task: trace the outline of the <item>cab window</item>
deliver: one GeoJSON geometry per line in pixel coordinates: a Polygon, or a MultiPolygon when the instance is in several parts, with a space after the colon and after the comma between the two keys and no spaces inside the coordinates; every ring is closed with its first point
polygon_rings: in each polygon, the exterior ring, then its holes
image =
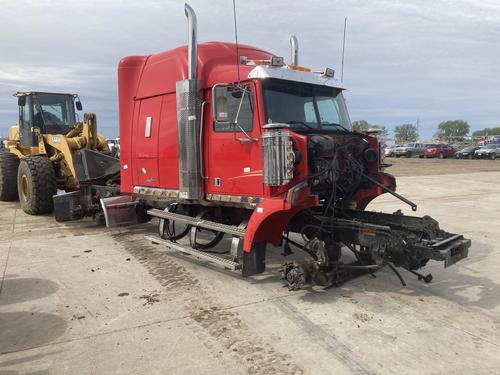
{"type": "Polygon", "coordinates": [[[25,104],[22,108],[22,116],[23,124],[25,124],[29,126],[31,124],[30,111],[30,106],[28,98],[26,98],[26,100],[25,104]]]}
{"type": "Polygon", "coordinates": [[[238,87],[232,86],[224,86],[220,85],[214,87],[213,91],[214,101],[213,107],[214,119],[214,131],[219,132],[238,132],[242,130],[247,131],[251,131],[253,126],[253,112],[252,93],[249,86],[238,87]]]}

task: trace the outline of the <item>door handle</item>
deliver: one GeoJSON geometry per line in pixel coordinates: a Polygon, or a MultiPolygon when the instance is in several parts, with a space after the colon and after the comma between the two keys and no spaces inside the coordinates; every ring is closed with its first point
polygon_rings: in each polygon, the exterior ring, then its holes
{"type": "Polygon", "coordinates": [[[244,138],[235,138],[240,142],[258,142],[258,139],[256,138],[251,138],[253,137],[246,138],[246,137],[244,138]]]}

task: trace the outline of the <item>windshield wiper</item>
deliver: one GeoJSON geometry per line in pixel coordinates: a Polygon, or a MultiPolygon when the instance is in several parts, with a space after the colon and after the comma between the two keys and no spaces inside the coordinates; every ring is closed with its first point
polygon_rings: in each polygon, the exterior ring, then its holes
{"type": "Polygon", "coordinates": [[[301,125],[309,129],[313,129],[314,130],[315,128],[307,124],[302,121],[298,121],[293,120],[289,121],[285,121],[282,123],[293,125],[301,125]]]}
{"type": "Polygon", "coordinates": [[[341,128],[347,132],[350,132],[350,130],[349,130],[342,125],[337,123],[322,123],[322,125],[331,126],[336,126],[341,128]]]}

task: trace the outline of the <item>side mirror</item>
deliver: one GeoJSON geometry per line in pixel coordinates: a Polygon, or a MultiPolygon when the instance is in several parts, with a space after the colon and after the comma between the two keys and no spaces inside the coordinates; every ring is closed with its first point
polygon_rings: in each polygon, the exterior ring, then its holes
{"type": "Polygon", "coordinates": [[[75,105],[77,110],[80,111],[82,111],[82,104],[78,99],[76,102],[75,100],[75,105]]]}
{"type": "Polygon", "coordinates": [[[22,106],[21,107],[25,105],[26,103],[26,97],[24,96],[18,96],[18,106],[22,106]]]}

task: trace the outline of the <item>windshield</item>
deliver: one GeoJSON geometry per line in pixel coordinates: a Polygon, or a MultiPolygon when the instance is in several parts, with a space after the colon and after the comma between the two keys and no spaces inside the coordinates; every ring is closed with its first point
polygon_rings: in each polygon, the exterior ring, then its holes
{"type": "Polygon", "coordinates": [[[483,147],[486,149],[494,149],[498,146],[495,144],[489,144],[483,147]]]}
{"type": "Polygon", "coordinates": [[[414,147],[415,144],[411,143],[406,143],[408,144],[405,144],[401,147],[414,147]]]}
{"type": "Polygon", "coordinates": [[[469,152],[475,150],[473,149],[477,149],[477,147],[471,146],[472,147],[467,147],[462,150],[464,152],[469,152]]]}
{"type": "Polygon", "coordinates": [[[35,126],[39,127],[43,132],[55,134],[69,131],[69,127],[75,124],[76,121],[72,95],[38,93],[34,97],[34,120],[35,126]]]}
{"type": "Polygon", "coordinates": [[[262,82],[265,107],[265,114],[267,123],[288,123],[292,129],[311,129],[336,130],[351,129],[351,124],[345,104],[344,98],[340,89],[329,87],[276,79],[267,79],[262,82]]]}

